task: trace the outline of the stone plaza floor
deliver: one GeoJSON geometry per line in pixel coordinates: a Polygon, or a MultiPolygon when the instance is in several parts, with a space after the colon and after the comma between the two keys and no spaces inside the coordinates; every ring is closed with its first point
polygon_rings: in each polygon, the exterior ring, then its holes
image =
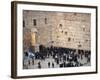
{"type": "MultiPolygon", "coordinates": [[[[38,64],[40,61],[41,67],[42,68],[61,68],[59,67],[62,62],[61,60],[58,65],[52,57],[51,55],[50,57],[45,59],[46,60],[40,60],[38,59],[34,60],[34,64],[32,64],[32,60],[30,58],[30,65],[28,64],[28,60],[25,60],[24,63],[23,69],[38,69],[38,64]],[[50,62],[50,67],[48,67],[48,63],[50,62]],[[54,63],[54,67],[52,67],[52,63],[54,63]]],[[[78,63],[79,62],[84,65],[81,66],[90,66],[91,65],[89,61],[87,64],[87,57],[86,59],[83,55],[83,59],[78,59],[78,63]]],[[[68,63],[67,60],[66,63],[68,63]]]]}

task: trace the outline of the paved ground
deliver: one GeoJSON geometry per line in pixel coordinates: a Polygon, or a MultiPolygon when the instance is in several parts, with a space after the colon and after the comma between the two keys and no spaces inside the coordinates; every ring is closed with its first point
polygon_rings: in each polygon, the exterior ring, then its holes
{"type": "MultiPolygon", "coordinates": [[[[34,66],[32,63],[32,59],[30,59],[30,66],[28,63],[28,59],[26,59],[24,60],[24,64],[23,68],[26,69],[37,69],[38,67],[38,62],[40,62],[41,66],[41,68],[48,68],[48,62],[50,62],[50,68],[52,68],[52,63],[54,63],[54,68],[59,68],[59,64],[60,64],[63,62],[60,61],[58,65],[57,63],[56,63],[52,57],[51,55],[50,57],[45,59],[46,60],[35,60],[34,62],[34,66]]],[[[78,59],[79,62],[85,65],[82,66],[90,66],[90,65],[89,61],[87,64],[87,60],[83,55],[83,59],[78,59]]],[[[66,62],[67,64],[67,61],[66,62]]]]}

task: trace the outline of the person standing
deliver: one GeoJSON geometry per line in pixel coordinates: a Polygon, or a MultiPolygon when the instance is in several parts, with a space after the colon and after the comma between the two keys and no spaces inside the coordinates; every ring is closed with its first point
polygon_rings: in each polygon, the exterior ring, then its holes
{"type": "Polygon", "coordinates": [[[38,62],[38,68],[41,68],[41,64],[42,63],[38,62]]]}
{"type": "Polygon", "coordinates": [[[50,62],[48,62],[48,68],[50,68],[50,62]]]}
{"type": "Polygon", "coordinates": [[[52,61],[52,66],[54,69],[54,63],[52,61]]]}

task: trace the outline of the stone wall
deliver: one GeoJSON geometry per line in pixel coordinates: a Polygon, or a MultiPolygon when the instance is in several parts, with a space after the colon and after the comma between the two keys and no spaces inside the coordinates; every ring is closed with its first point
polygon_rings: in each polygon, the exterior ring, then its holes
{"type": "Polygon", "coordinates": [[[26,28],[24,28],[23,31],[23,44],[24,46],[23,47],[24,51],[28,49],[31,45],[31,34],[30,29],[26,28]]]}
{"type": "Polygon", "coordinates": [[[81,49],[90,50],[91,46],[91,39],[90,35],[91,31],[90,33],[91,25],[91,14],[85,13],[73,13],[65,12],[67,13],[63,12],[54,12],[38,11],[29,11],[25,10],[24,9],[23,14],[24,26],[25,24],[24,28],[35,29],[37,30],[36,35],[36,44],[40,45],[41,44],[47,46],[54,45],[52,46],[63,47],[70,48],[81,49]]]}

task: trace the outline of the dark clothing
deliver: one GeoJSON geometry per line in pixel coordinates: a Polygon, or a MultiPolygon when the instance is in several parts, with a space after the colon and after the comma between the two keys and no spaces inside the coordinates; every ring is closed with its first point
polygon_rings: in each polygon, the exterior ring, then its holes
{"type": "Polygon", "coordinates": [[[48,66],[50,69],[50,62],[48,62],[48,66]]]}
{"type": "Polygon", "coordinates": [[[52,63],[52,67],[54,68],[54,63],[52,63]]]}
{"type": "Polygon", "coordinates": [[[41,68],[41,65],[39,61],[38,64],[38,68],[41,68]]]}

